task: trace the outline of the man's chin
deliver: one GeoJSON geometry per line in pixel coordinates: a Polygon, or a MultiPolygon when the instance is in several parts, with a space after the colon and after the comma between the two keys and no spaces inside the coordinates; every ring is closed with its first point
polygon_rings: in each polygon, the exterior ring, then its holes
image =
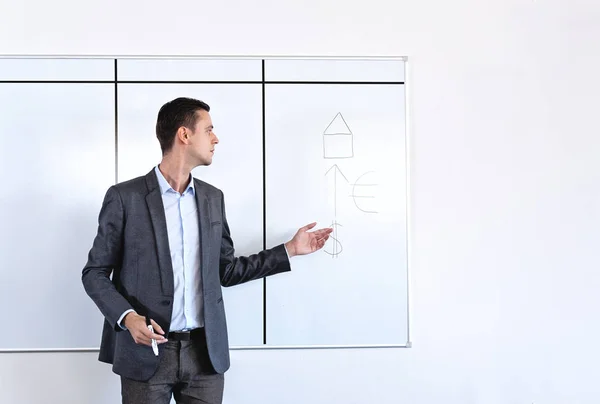
{"type": "Polygon", "coordinates": [[[210,159],[199,159],[196,164],[196,167],[201,166],[208,166],[212,164],[212,158],[208,158],[210,159]]]}

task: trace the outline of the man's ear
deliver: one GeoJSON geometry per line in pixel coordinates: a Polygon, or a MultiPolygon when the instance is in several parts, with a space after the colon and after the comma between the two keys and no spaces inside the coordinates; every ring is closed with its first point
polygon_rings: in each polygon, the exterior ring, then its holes
{"type": "Polygon", "coordinates": [[[177,137],[182,143],[187,144],[189,140],[189,131],[184,127],[180,127],[178,130],[176,135],[177,137]]]}

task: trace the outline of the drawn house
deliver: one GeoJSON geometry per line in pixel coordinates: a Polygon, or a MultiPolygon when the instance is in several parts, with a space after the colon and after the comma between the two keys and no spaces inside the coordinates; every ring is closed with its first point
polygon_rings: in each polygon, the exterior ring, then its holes
{"type": "Polygon", "coordinates": [[[323,134],[323,143],[324,159],[332,159],[341,158],[339,159],[351,158],[354,156],[353,143],[353,134],[343,117],[341,113],[338,113],[329,124],[323,134]]]}

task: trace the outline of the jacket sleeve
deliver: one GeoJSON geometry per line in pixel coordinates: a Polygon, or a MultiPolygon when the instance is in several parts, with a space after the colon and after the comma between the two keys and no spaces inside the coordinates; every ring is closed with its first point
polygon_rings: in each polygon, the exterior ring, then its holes
{"type": "Polygon", "coordinates": [[[109,323],[118,331],[123,329],[116,323],[125,311],[133,309],[127,300],[120,294],[109,277],[113,271],[120,271],[123,254],[123,239],[125,218],[123,204],[119,192],[115,186],[111,186],[106,193],[99,215],[97,232],[92,247],[89,252],[87,262],[82,271],[82,282],[86,292],[94,302],[109,323]]]}
{"type": "Polygon", "coordinates": [[[232,239],[226,217],[224,198],[222,191],[221,194],[222,232],[220,256],[220,278],[222,286],[232,286],[283,272],[291,271],[288,254],[283,243],[270,249],[264,250],[258,253],[247,256],[236,257],[235,254],[234,244],[232,239]]]}

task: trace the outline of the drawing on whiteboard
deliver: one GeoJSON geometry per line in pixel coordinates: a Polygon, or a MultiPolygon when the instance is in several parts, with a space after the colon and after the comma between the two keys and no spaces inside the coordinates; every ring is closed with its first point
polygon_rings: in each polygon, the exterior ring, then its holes
{"type": "Polygon", "coordinates": [[[365,213],[377,213],[374,207],[374,203],[375,197],[373,190],[378,184],[373,182],[362,182],[364,177],[374,173],[374,171],[368,171],[359,176],[352,186],[352,194],[350,195],[353,199],[356,208],[365,213]]]}
{"type": "Polygon", "coordinates": [[[333,189],[334,211],[334,220],[337,214],[337,184],[338,172],[346,182],[350,182],[348,180],[341,170],[337,164],[335,164],[327,170],[325,174],[326,177],[333,169],[332,177],[333,175],[333,185],[334,183],[333,189]]]}
{"type": "Polygon", "coordinates": [[[336,163],[325,172],[325,176],[329,175],[333,176],[333,192],[334,218],[331,227],[334,229],[330,237],[331,241],[329,246],[325,247],[323,251],[328,254],[332,256],[332,258],[337,258],[343,249],[341,243],[339,239],[338,226],[341,226],[341,224],[337,222],[337,207],[338,179],[338,175],[341,176],[340,180],[343,178],[348,184],[348,180],[336,163]]]}
{"type": "MultiPolygon", "coordinates": [[[[324,159],[344,158],[345,159],[354,157],[354,136],[341,113],[342,112],[338,112],[323,133],[323,143],[324,159]]],[[[339,234],[338,209],[338,199],[337,197],[339,185],[344,183],[349,184],[350,182],[337,164],[334,164],[325,171],[325,176],[333,176],[333,220],[331,226],[333,230],[330,237],[330,241],[326,245],[323,251],[334,258],[338,258],[343,249],[339,234]]],[[[377,213],[374,204],[375,196],[373,190],[378,184],[369,175],[375,173],[372,171],[367,171],[358,177],[351,186],[351,194],[349,195],[353,200],[355,207],[362,212],[367,213],[377,213]]]]}
{"type": "Polygon", "coordinates": [[[325,159],[346,158],[350,158],[354,157],[353,134],[342,115],[339,111],[329,124],[323,133],[323,150],[325,159]]]}
{"type": "Polygon", "coordinates": [[[334,220],[331,225],[333,231],[330,236],[330,241],[329,245],[324,248],[323,251],[328,254],[332,256],[332,258],[338,258],[343,249],[341,242],[339,240],[338,226],[342,226],[341,224],[334,220]]]}

